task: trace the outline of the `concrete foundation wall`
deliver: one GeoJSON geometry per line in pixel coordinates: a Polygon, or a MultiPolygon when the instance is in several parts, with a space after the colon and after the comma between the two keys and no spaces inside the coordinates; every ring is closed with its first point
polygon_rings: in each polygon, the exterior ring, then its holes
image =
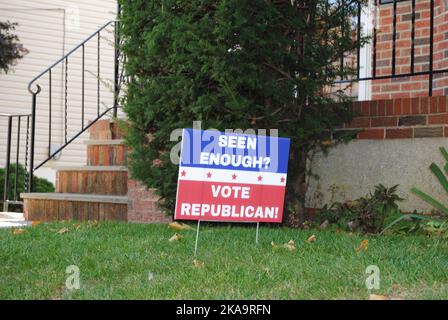
{"type": "Polygon", "coordinates": [[[328,155],[316,154],[311,168],[315,174],[319,175],[320,179],[311,179],[308,195],[308,207],[319,208],[328,203],[354,199],[374,191],[374,186],[381,183],[388,187],[399,184],[399,194],[406,199],[400,206],[405,211],[419,210],[429,212],[432,208],[415,195],[410,192],[410,188],[415,186],[430,194],[443,203],[448,204],[448,195],[440,185],[435,177],[429,169],[429,165],[434,162],[442,168],[445,162],[438,148],[443,146],[448,149],[448,138],[415,138],[413,139],[369,140],[355,140],[347,144],[342,144],[331,149],[328,155]]]}

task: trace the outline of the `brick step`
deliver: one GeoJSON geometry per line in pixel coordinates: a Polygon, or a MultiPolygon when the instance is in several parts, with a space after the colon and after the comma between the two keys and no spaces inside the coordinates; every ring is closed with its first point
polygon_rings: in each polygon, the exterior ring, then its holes
{"type": "Polygon", "coordinates": [[[124,140],[120,139],[113,140],[88,140],[84,142],[87,146],[87,165],[94,166],[120,166],[125,164],[127,160],[128,147],[124,145],[124,140]]]}
{"type": "Polygon", "coordinates": [[[80,166],[78,167],[59,167],[56,176],[56,192],[63,193],[95,194],[98,195],[115,195],[122,196],[126,195],[128,190],[127,187],[128,173],[126,168],[121,166],[80,166]]]}
{"type": "Polygon", "coordinates": [[[125,135],[125,129],[126,124],[120,120],[115,120],[105,119],[103,120],[99,120],[89,128],[90,139],[103,139],[107,140],[116,139],[123,139],[125,135]]]}
{"type": "Polygon", "coordinates": [[[128,198],[125,196],[112,196],[85,194],[57,193],[23,193],[20,195],[24,202],[24,210],[25,220],[38,221],[73,220],[85,221],[88,220],[99,220],[97,221],[112,220],[127,221],[128,198]]]}

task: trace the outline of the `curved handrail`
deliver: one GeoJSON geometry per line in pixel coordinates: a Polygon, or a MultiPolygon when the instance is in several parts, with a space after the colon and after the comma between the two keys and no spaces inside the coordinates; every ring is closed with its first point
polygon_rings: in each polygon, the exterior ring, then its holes
{"type": "Polygon", "coordinates": [[[80,135],[86,131],[98,121],[105,115],[109,112],[115,108],[115,106],[111,107],[110,107],[101,113],[98,117],[93,120],[85,127],[74,136],[68,140],[68,141],[52,153],[48,158],[43,161],[32,170],[34,171],[38,169],[45,164],[51,159],[65,148],[72,142],[80,136],[80,135]]]}
{"type": "Polygon", "coordinates": [[[32,96],[30,130],[30,143],[29,184],[28,188],[31,193],[33,189],[33,179],[32,181],[33,172],[46,163],[67,146],[76,139],[92,125],[112,109],[115,117],[117,115],[119,87],[118,80],[120,79],[118,75],[119,71],[119,54],[118,50],[119,44],[119,36],[117,30],[119,20],[110,20],[99,28],[68,52],[32,79],[28,84],[27,88],[32,96]],[[81,130],[71,138],[67,138],[67,73],[68,57],[80,48],[82,48],[82,97],[81,130]],[[114,73],[114,105],[101,113],[100,110],[100,43],[101,31],[113,24],[115,28],[114,73]],[[52,69],[65,61],[65,113],[64,136],[65,142],[56,150],[52,152],[51,137],[51,127],[52,101],[51,97],[52,69]],[[98,74],[97,81],[97,117],[91,121],[89,125],[84,126],[84,66],[84,50],[86,43],[96,36],[98,37],[97,64],[97,70],[98,74]],[[49,74],[49,106],[48,110],[49,114],[48,137],[48,157],[36,166],[34,166],[34,156],[36,129],[36,116],[37,96],[41,91],[41,86],[36,82],[47,74],[49,74]]]}
{"type": "Polygon", "coordinates": [[[41,91],[39,85],[35,85],[39,88],[36,92],[33,92],[32,88],[31,88],[34,82],[40,78],[54,67],[63,61],[74,52],[81,47],[96,35],[108,26],[113,23],[115,23],[119,20],[110,20],[98,29],[88,37],[71,50],[62,57],[59,59],[36,76],[29,82],[27,87],[28,91],[32,94],[37,94],[41,91]]]}
{"type": "Polygon", "coordinates": [[[4,113],[0,113],[0,117],[21,117],[30,116],[33,114],[14,114],[4,113]]]}

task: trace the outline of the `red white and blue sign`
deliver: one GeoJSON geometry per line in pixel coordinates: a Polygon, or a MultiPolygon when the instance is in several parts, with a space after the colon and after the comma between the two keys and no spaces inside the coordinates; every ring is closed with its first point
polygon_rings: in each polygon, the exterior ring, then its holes
{"type": "Polygon", "coordinates": [[[175,219],[184,220],[218,221],[227,222],[270,222],[278,223],[282,221],[289,153],[290,139],[270,136],[233,133],[225,133],[213,130],[183,129],[175,215],[175,219]]]}

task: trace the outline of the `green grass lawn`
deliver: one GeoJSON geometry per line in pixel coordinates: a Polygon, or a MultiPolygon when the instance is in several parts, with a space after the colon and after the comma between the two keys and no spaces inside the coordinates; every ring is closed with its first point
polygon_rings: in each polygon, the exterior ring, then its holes
{"type": "Polygon", "coordinates": [[[371,292],[407,299],[448,299],[448,241],[415,236],[385,236],[381,237],[354,235],[332,231],[298,230],[279,228],[260,228],[260,244],[255,244],[255,227],[201,227],[198,257],[204,266],[197,269],[193,262],[195,230],[179,231],[183,238],[175,243],[167,241],[175,232],[164,225],[144,225],[125,223],[101,223],[97,226],[85,223],[76,228],[75,223],[53,223],[27,228],[25,234],[14,234],[12,229],[0,229],[0,299],[368,299],[369,293],[365,286],[365,270],[368,265],[377,265],[381,272],[381,288],[371,292]],[[70,265],[76,265],[80,267],[81,289],[69,290],[65,288],[66,267],[70,265]],[[297,248],[293,252],[283,249],[273,250],[270,242],[283,243],[294,239],[297,248]],[[369,239],[368,250],[356,252],[363,239],[369,239]],[[314,233],[318,240],[307,244],[306,239],[314,233]],[[56,231],[68,226],[69,231],[59,235],[56,231]],[[149,281],[148,273],[153,275],[149,281]]]}

